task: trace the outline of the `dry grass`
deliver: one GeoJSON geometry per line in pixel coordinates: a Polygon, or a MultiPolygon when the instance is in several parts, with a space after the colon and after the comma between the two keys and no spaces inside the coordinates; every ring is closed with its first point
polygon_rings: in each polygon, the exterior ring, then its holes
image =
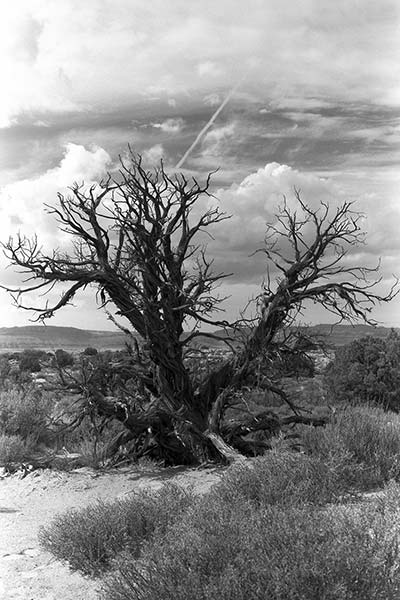
{"type": "Polygon", "coordinates": [[[33,443],[28,440],[24,440],[19,436],[0,433],[0,466],[5,468],[7,470],[12,470],[15,464],[19,464],[27,461],[32,452],[33,443]]]}
{"type": "Polygon", "coordinates": [[[39,540],[43,548],[52,553],[57,559],[68,562],[70,567],[86,575],[97,576],[110,567],[111,562],[117,554],[125,550],[133,557],[138,556],[145,541],[156,535],[161,536],[167,527],[178,519],[194,500],[192,494],[173,484],[167,484],[159,491],[154,492],[142,491],[129,498],[107,502],[98,502],[82,509],[75,509],[58,516],[47,527],[40,530],[39,540]]]}
{"type": "Polygon", "coordinates": [[[323,505],[341,498],[345,490],[335,469],[318,457],[310,457],[303,454],[286,451],[276,451],[272,450],[264,456],[253,459],[249,462],[236,464],[229,469],[221,482],[215,486],[212,493],[226,503],[239,502],[250,502],[256,506],[277,505],[283,506],[308,504],[317,505],[323,505]]]}
{"type": "Polygon", "coordinates": [[[382,486],[391,479],[400,480],[400,415],[372,406],[354,406],[337,412],[334,419],[324,428],[317,428],[303,427],[299,429],[301,433],[301,441],[306,453],[319,458],[332,466],[349,485],[360,488],[382,486]]]}
{"type": "Polygon", "coordinates": [[[343,507],[336,505],[325,507],[266,505],[255,507],[254,503],[241,501],[228,503],[213,493],[188,510],[181,520],[167,530],[164,538],[153,538],[152,543],[145,547],[139,561],[128,555],[118,557],[114,571],[104,583],[102,600],[204,600],[212,597],[221,600],[353,600],[394,600],[400,594],[399,550],[394,520],[398,518],[400,489],[396,486],[391,488],[381,501],[364,505],[343,507]]]}

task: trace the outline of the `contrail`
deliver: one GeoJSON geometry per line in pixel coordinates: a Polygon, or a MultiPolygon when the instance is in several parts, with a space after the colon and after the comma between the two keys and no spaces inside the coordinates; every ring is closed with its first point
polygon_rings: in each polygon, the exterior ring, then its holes
{"type": "Polygon", "coordinates": [[[244,76],[230,91],[226,97],[207,123],[202,129],[197,136],[194,141],[182,157],[177,164],[175,168],[177,169],[181,168],[185,161],[204,135],[214,122],[223,109],[229,101],[244,79],[244,76]]]}

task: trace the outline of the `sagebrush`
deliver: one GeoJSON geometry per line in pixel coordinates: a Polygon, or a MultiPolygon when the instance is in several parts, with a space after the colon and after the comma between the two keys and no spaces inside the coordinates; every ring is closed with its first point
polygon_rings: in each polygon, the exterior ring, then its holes
{"type": "Polygon", "coordinates": [[[111,561],[123,550],[128,551],[131,557],[137,557],[145,541],[156,535],[161,536],[168,526],[180,518],[194,500],[192,493],[173,484],[168,484],[158,491],[141,491],[129,498],[105,502],[99,501],[82,509],[72,509],[58,516],[47,527],[40,529],[39,540],[43,548],[50,552],[59,560],[66,561],[73,570],[77,570],[86,575],[98,575],[111,566],[111,561]]]}

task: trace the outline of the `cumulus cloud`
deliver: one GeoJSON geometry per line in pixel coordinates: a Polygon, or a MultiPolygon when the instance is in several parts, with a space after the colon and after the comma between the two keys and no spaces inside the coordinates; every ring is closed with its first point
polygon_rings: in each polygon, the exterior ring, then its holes
{"type": "MultiPolygon", "coordinates": [[[[210,206],[216,206],[232,218],[216,226],[213,235],[214,239],[208,242],[209,253],[215,258],[215,269],[233,274],[228,283],[241,286],[247,282],[249,289],[249,295],[256,292],[267,273],[267,264],[263,253],[253,254],[256,250],[263,247],[266,230],[266,223],[276,223],[277,207],[282,206],[284,199],[291,210],[298,209],[298,203],[294,194],[295,189],[299,191],[302,199],[312,210],[319,210],[322,202],[329,204],[331,216],[341,203],[349,199],[345,189],[330,179],[299,171],[289,166],[276,163],[269,163],[262,168],[244,178],[239,184],[217,190],[215,194],[217,201],[210,199],[210,206]]],[[[366,243],[349,249],[347,264],[371,267],[375,267],[380,256],[382,280],[379,292],[385,295],[393,282],[393,273],[398,274],[398,262],[400,247],[399,237],[395,233],[400,223],[400,210],[396,196],[384,198],[377,193],[361,195],[354,205],[354,210],[367,215],[360,222],[361,229],[366,232],[366,243]],[[379,212],[375,209],[379,203],[379,212]]],[[[287,257],[291,257],[293,251],[286,239],[281,239],[279,247],[287,257]]],[[[311,240],[314,234],[314,229],[310,226],[304,230],[305,236],[311,240]]],[[[274,278],[280,275],[270,263],[270,274],[274,278]]],[[[378,314],[387,315],[391,311],[383,308],[378,314]]],[[[396,310],[393,303],[392,312],[396,310]]]]}
{"type": "Polygon", "coordinates": [[[288,166],[277,163],[270,163],[244,178],[241,183],[214,192],[218,201],[211,200],[210,205],[216,205],[231,218],[216,227],[213,241],[209,242],[209,250],[214,256],[219,269],[234,273],[232,280],[238,282],[259,282],[266,273],[266,266],[264,258],[261,254],[250,256],[259,248],[263,246],[267,222],[274,222],[277,209],[282,204],[285,196],[289,209],[297,206],[294,190],[300,190],[302,199],[313,209],[319,209],[322,200],[327,202],[334,208],[343,196],[333,182],[294,169],[288,166]]]}
{"type": "MultiPolygon", "coordinates": [[[[288,166],[275,163],[269,163],[246,177],[238,184],[216,190],[214,194],[216,199],[210,199],[210,203],[232,217],[215,228],[213,240],[207,240],[209,252],[215,259],[217,268],[229,272],[234,272],[233,282],[259,282],[265,273],[265,265],[261,255],[250,257],[253,252],[263,244],[266,223],[272,221],[277,207],[286,195],[289,206],[295,207],[293,188],[301,190],[302,197],[313,208],[317,208],[323,199],[333,205],[340,200],[340,192],[331,181],[298,171],[288,166]]],[[[88,185],[100,179],[110,165],[110,156],[101,148],[87,148],[74,144],[68,144],[59,165],[37,177],[13,183],[3,188],[0,198],[2,231],[0,236],[4,239],[11,233],[19,230],[29,235],[36,233],[48,248],[57,246],[63,241],[54,218],[43,211],[43,203],[55,204],[57,192],[65,192],[74,181],[85,181],[88,185]]],[[[164,154],[163,145],[157,144],[144,153],[143,159],[150,165],[156,165],[164,154]]],[[[226,137],[217,129],[211,132],[216,143],[226,137]]]]}
{"type": "Polygon", "coordinates": [[[55,204],[58,192],[67,193],[67,188],[75,182],[84,182],[89,185],[101,179],[111,162],[111,158],[105,150],[99,147],[86,148],[80,145],[70,143],[66,145],[64,156],[57,167],[48,170],[39,176],[14,182],[4,186],[0,192],[0,208],[1,222],[0,233],[3,240],[20,229],[26,235],[38,234],[39,238],[45,237],[47,242],[57,245],[59,234],[54,218],[45,213],[43,204],[55,204]]]}
{"type": "MultiPolygon", "coordinates": [[[[216,226],[212,233],[214,239],[205,238],[208,248],[208,255],[215,259],[215,271],[235,274],[224,285],[221,294],[232,294],[230,313],[245,305],[249,296],[257,293],[267,270],[265,258],[261,253],[253,255],[254,251],[263,246],[266,223],[274,221],[277,207],[282,203],[284,195],[290,208],[296,208],[294,189],[300,190],[302,199],[316,211],[323,201],[328,203],[333,209],[347,197],[343,189],[331,180],[297,170],[287,165],[272,162],[243,178],[240,183],[214,190],[214,198],[204,200],[232,217],[216,226]]],[[[65,192],[71,182],[84,180],[89,184],[98,180],[111,165],[110,156],[100,147],[87,148],[72,143],[65,147],[65,154],[59,165],[37,177],[16,182],[4,187],[0,196],[1,238],[5,239],[9,234],[20,230],[28,234],[37,233],[40,241],[48,248],[59,246],[63,241],[54,219],[45,215],[42,206],[44,202],[53,204],[58,191],[65,192]]],[[[360,208],[376,216],[364,222],[368,233],[367,244],[353,251],[348,260],[363,264],[375,264],[377,255],[382,255],[386,285],[398,264],[399,239],[395,232],[400,220],[399,208],[395,201],[383,203],[377,193],[364,197],[360,208]],[[374,207],[378,202],[380,207],[378,216],[374,207]]],[[[157,163],[164,153],[162,145],[158,144],[148,149],[145,160],[152,164],[157,163]]],[[[3,276],[3,284],[15,284],[15,275],[9,269],[3,276]]],[[[225,138],[218,130],[214,130],[214,139],[225,138]]],[[[85,307],[86,317],[90,318],[90,307],[85,307]]],[[[288,244],[283,250],[290,252],[288,244]]],[[[76,313],[71,313],[72,323],[76,313]]],[[[10,312],[17,321],[17,316],[10,312]]]]}
{"type": "Polygon", "coordinates": [[[212,128],[204,137],[202,141],[202,156],[220,156],[226,143],[231,139],[235,132],[235,123],[233,122],[224,126],[212,128]]]}
{"type": "MultiPolygon", "coordinates": [[[[4,186],[0,191],[0,240],[5,242],[10,235],[15,236],[18,232],[29,237],[37,235],[39,244],[46,251],[69,245],[70,237],[60,231],[53,215],[46,214],[44,204],[55,205],[57,201],[57,192],[68,193],[68,188],[75,181],[90,185],[101,179],[111,164],[111,158],[103,148],[93,146],[88,149],[80,145],[70,143],[65,146],[64,155],[58,166],[32,178],[19,180],[4,186]]],[[[74,306],[64,310],[52,321],[52,325],[65,325],[66,322],[72,326],[91,328],[110,328],[105,319],[100,313],[94,313],[95,302],[92,291],[87,290],[76,299],[74,306]],[[90,309],[84,300],[90,296],[90,309]]],[[[4,292],[0,292],[0,305],[4,308],[0,322],[4,326],[12,326],[16,324],[31,324],[28,319],[32,318],[33,314],[23,312],[12,306],[10,297],[4,292]]],[[[6,268],[7,262],[3,255],[0,259],[1,278],[2,284],[17,288],[22,284],[21,275],[13,268],[6,268]]],[[[24,298],[28,304],[36,305],[41,302],[37,294],[31,294],[30,298],[24,298]]],[[[46,298],[50,303],[56,301],[60,288],[52,290],[46,298]]]]}
{"type": "Polygon", "coordinates": [[[157,144],[146,150],[143,153],[143,158],[145,162],[151,166],[156,166],[165,155],[165,151],[162,144],[157,144]]]}
{"type": "MultiPolygon", "coordinates": [[[[71,237],[60,231],[53,215],[47,215],[44,204],[55,205],[57,201],[57,192],[68,193],[68,188],[75,181],[80,182],[84,181],[88,186],[100,180],[111,165],[111,158],[104,149],[94,146],[87,148],[80,145],[70,143],[65,146],[64,155],[59,165],[35,177],[14,182],[4,186],[0,192],[0,238],[4,243],[10,235],[15,235],[19,232],[30,237],[37,235],[39,245],[46,251],[68,245],[71,237]]],[[[73,307],[66,308],[52,320],[52,325],[65,325],[66,322],[72,326],[97,329],[108,329],[109,325],[102,314],[94,311],[96,305],[93,290],[85,290],[75,299],[73,307]]],[[[23,312],[12,306],[11,299],[4,291],[0,292],[0,305],[4,308],[1,320],[2,326],[12,326],[16,324],[30,324],[28,320],[33,314],[23,312]]],[[[7,268],[6,257],[0,256],[0,263],[2,284],[17,288],[22,284],[21,276],[15,269],[7,268]]],[[[47,301],[55,303],[62,288],[60,286],[48,294],[44,300],[32,293],[25,300],[27,304],[36,305],[47,301]]]]}

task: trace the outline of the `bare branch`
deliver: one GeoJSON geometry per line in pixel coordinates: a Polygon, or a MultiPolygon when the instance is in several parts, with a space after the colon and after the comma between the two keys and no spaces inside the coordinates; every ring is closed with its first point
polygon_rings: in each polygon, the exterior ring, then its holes
{"type": "MultiPolygon", "coordinates": [[[[340,320],[360,320],[373,324],[371,310],[377,303],[390,301],[399,291],[397,279],[387,294],[377,292],[379,266],[372,268],[350,263],[351,250],[365,241],[361,228],[362,218],[349,201],[334,209],[322,202],[316,211],[303,201],[299,190],[294,190],[296,208],[292,211],[285,197],[273,223],[267,224],[264,247],[260,251],[265,255],[267,277],[257,301],[259,313],[255,322],[242,319],[232,324],[216,315],[225,299],[217,294],[217,287],[228,275],[214,271],[212,259],[208,258],[204,247],[197,243],[200,234],[209,234],[211,227],[229,218],[217,208],[206,209],[199,215],[195,207],[203,196],[210,196],[210,175],[204,184],[180,174],[169,175],[162,162],[158,168],[147,171],[141,158],[129,150],[128,158],[120,159],[119,170],[95,186],[73,183],[67,196],[59,195],[58,205],[46,207],[59,223],[60,229],[71,236],[73,244],[69,251],[57,248],[46,255],[35,236],[32,240],[20,235],[3,245],[7,257],[23,276],[23,285],[8,289],[17,305],[36,314],[39,320],[46,320],[72,301],[76,293],[88,286],[95,287],[99,307],[115,306],[117,316],[127,320],[129,327],[110,317],[121,330],[142,336],[140,347],[134,338],[136,357],[130,363],[144,399],[128,407],[126,402],[118,403],[85,383],[90,401],[102,415],[116,417],[147,445],[152,438],[163,455],[189,461],[218,453],[229,460],[238,454],[225,443],[235,440],[240,448],[240,437],[251,431],[278,431],[283,422],[271,414],[254,417],[230,428],[222,421],[231,393],[242,388],[260,356],[270,366],[279,347],[290,346],[285,332],[302,312],[307,301],[317,303],[331,312],[340,320]],[[223,340],[233,350],[223,364],[200,379],[192,376],[185,363],[187,348],[199,335],[212,339],[221,339],[214,332],[201,332],[202,325],[226,328],[223,340]],[[22,301],[35,292],[44,304],[36,307],[22,301]],[[58,286],[63,286],[59,296],[50,301],[58,286]],[[271,272],[279,272],[274,282],[271,272]],[[189,335],[183,335],[190,325],[189,335]]],[[[317,424],[312,418],[300,416],[298,408],[281,390],[272,376],[267,375],[265,384],[287,404],[293,413],[285,423],[306,422],[317,424]]]]}

